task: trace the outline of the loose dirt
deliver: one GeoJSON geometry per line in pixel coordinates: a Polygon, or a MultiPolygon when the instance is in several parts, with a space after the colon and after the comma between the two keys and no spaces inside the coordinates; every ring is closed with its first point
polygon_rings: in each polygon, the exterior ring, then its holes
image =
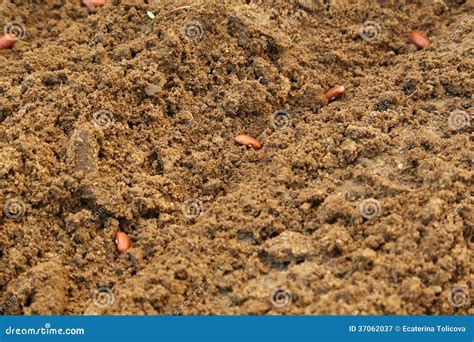
{"type": "Polygon", "coordinates": [[[22,36],[11,49],[0,51],[0,231],[0,307],[3,314],[472,314],[473,291],[472,114],[474,14],[472,1],[209,1],[110,0],[104,7],[90,10],[75,0],[3,0],[0,8],[1,28],[10,22],[22,36]],[[126,253],[118,253],[113,239],[117,230],[128,233],[133,247],[126,253]],[[263,143],[259,150],[236,144],[233,137],[246,133],[263,143]],[[344,96],[328,104],[323,94],[338,83],[346,88],[344,96]],[[410,32],[419,30],[430,42],[420,51],[410,41],[410,32]]]}

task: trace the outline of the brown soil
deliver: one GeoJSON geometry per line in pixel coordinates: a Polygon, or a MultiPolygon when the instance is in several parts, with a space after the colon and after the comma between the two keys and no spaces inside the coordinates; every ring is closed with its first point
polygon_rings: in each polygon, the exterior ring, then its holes
{"type": "Polygon", "coordinates": [[[292,1],[195,1],[188,1],[140,0],[111,0],[102,8],[88,9],[75,0],[2,0],[0,26],[13,21],[22,22],[27,34],[8,50],[0,51],[0,204],[5,210],[0,217],[0,299],[6,314],[473,314],[473,275],[472,137],[473,41],[473,3],[468,1],[292,1]],[[131,236],[133,248],[121,255],[115,248],[114,234],[120,229],[131,236]],[[233,137],[244,132],[260,140],[264,146],[258,150],[235,144],[233,137]],[[336,83],[346,86],[345,96],[328,104],[323,94],[336,83]],[[420,51],[408,39],[411,31],[421,31],[431,43],[420,51]],[[368,19],[378,24],[381,30],[363,40],[359,30],[368,19]],[[287,110],[274,120],[272,113],[287,110]]]}

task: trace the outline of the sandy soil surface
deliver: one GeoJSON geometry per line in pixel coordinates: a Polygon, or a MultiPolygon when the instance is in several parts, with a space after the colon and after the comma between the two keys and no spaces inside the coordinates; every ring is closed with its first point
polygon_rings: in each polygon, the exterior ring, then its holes
{"type": "Polygon", "coordinates": [[[76,0],[2,0],[0,10],[0,27],[6,25],[20,37],[12,48],[0,51],[0,307],[3,314],[468,314],[473,314],[473,171],[472,115],[474,16],[473,1],[289,1],[215,1],[109,0],[104,7],[89,9],[76,0]],[[113,241],[118,230],[130,236],[133,248],[120,254],[113,241]],[[235,144],[234,136],[246,133],[263,143],[259,150],[235,144]],[[323,94],[336,84],[345,85],[345,95],[329,104],[323,94]],[[419,50],[410,41],[410,32],[419,31],[430,41],[428,46],[419,50]]]}

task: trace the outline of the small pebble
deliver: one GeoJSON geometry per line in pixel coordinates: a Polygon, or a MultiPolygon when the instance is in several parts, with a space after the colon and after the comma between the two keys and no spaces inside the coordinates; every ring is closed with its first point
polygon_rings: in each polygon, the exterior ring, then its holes
{"type": "Polygon", "coordinates": [[[414,45],[419,49],[423,49],[425,47],[429,44],[429,41],[419,32],[412,32],[411,35],[411,40],[414,45]]]}
{"type": "Polygon", "coordinates": [[[79,256],[75,256],[73,260],[73,263],[78,267],[82,266],[81,265],[81,260],[79,256]]]}
{"type": "Polygon", "coordinates": [[[252,137],[248,135],[239,135],[234,138],[237,143],[242,145],[251,146],[255,149],[259,149],[263,146],[262,145],[259,141],[252,137]]]}
{"type": "Polygon", "coordinates": [[[150,84],[145,87],[145,93],[149,96],[153,96],[161,90],[161,87],[158,85],[154,84],[150,84]]]}

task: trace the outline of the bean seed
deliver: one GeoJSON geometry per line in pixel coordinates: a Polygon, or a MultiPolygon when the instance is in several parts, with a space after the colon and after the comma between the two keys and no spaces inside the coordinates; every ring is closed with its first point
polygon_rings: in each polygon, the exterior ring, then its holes
{"type": "Polygon", "coordinates": [[[327,92],[326,92],[325,96],[329,103],[337,99],[338,98],[342,97],[345,91],[345,87],[341,85],[337,85],[333,87],[327,92]]]}
{"type": "Polygon", "coordinates": [[[17,38],[15,34],[11,34],[9,33],[2,36],[0,36],[0,50],[5,49],[12,47],[15,42],[17,38]]]}
{"type": "Polygon", "coordinates": [[[106,4],[107,0],[82,0],[82,3],[87,6],[90,7],[97,7],[102,6],[106,4]]]}
{"type": "Polygon", "coordinates": [[[255,149],[259,149],[263,146],[262,145],[259,141],[252,137],[248,135],[238,135],[234,138],[236,142],[242,145],[251,146],[255,149]]]}
{"type": "Polygon", "coordinates": [[[414,45],[419,49],[422,49],[428,45],[429,43],[428,39],[423,36],[420,32],[412,32],[411,35],[411,40],[414,45]]]}
{"type": "Polygon", "coordinates": [[[118,251],[122,253],[128,252],[126,251],[131,248],[131,241],[129,237],[126,233],[121,231],[117,231],[115,235],[115,243],[118,251]]]}

